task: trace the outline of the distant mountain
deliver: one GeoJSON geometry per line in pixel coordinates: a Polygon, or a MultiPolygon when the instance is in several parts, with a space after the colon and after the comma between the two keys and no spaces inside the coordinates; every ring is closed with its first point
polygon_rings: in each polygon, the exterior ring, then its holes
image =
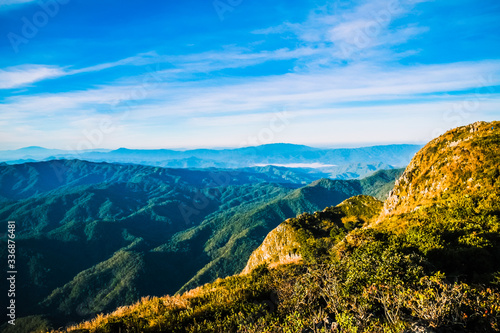
{"type": "Polygon", "coordinates": [[[35,146],[27,147],[15,150],[0,151],[0,156],[1,161],[10,161],[26,159],[42,160],[50,156],[63,154],[68,152],[63,150],[53,149],[48,149],[41,147],[35,146]]]}
{"type": "MultiPolygon", "coordinates": [[[[171,169],[149,166],[86,162],[78,160],[56,160],[16,165],[0,165],[0,220],[16,222],[16,241],[19,261],[18,292],[19,316],[44,314],[55,320],[62,317],[77,320],[133,302],[142,296],[174,293],[240,271],[253,251],[270,231],[284,219],[306,211],[311,212],[342,201],[353,195],[364,194],[388,195],[385,185],[393,183],[403,170],[381,171],[363,180],[339,180],[323,179],[315,181],[317,175],[303,170],[270,166],[239,169],[209,169],[205,170],[171,169]],[[308,187],[302,184],[312,182],[308,187]]],[[[2,245],[0,251],[4,256],[7,247],[2,245]]]]}
{"type": "Polygon", "coordinates": [[[122,148],[110,151],[84,151],[80,152],[56,150],[49,150],[38,147],[30,147],[17,150],[0,152],[0,162],[4,161],[13,164],[27,160],[66,159],[77,159],[97,162],[126,163],[175,168],[241,168],[270,165],[287,167],[292,165],[296,168],[309,169],[309,172],[318,172],[330,178],[343,179],[361,178],[377,170],[407,166],[414,154],[422,147],[417,145],[392,145],[345,149],[322,149],[290,144],[271,144],[259,146],[234,149],[224,149],[220,150],[202,149],[180,151],[164,149],[152,150],[138,150],[122,148]],[[307,167],[314,164],[314,168],[307,167]]]}
{"type": "Polygon", "coordinates": [[[320,163],[326,165],[343,165],[357,163],[377,164],[382,162],[394,166],[406,166],[413,156],[422,146],[416,145],[393,145],[346,149],[321,149],[298,145],[286,144],[271,144],[259,146],[236,149],[212,150],[207,149],[201,150],[175,151],[171,150],[135,150],[121,149],[105,153],[91,153],[82,155],[82,159],[103,161],[147,164],[154,163],[160,165],[169,161],[195,158],[213,163],[224,163],[226,167],[247,167],[262,164],[320,163]]]}

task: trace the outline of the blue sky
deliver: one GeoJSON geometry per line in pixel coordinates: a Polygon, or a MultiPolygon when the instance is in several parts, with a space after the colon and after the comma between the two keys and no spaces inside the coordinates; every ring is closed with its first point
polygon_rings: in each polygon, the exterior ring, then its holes
{"type": "Polygon", "coordinates": [[[255,1],[247,0],[142,0],[2,0],[0,7],[0,149],[13,149],[34,145],[61,149],[233,147],[282,142],[332,147],[395,143],[423,143],[451,128],[476,121],[500,120],[500,3],[496,0],[435,0],[366,0],[362,1],[282,0],[255,1]]]}

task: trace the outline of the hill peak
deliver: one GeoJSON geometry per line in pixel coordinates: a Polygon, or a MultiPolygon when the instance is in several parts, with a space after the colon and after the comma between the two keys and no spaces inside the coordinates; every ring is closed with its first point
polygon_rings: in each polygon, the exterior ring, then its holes
{"type": "Polygon", "coordinates": [[[43,147],[37,146],[27,146],[29,147],[25,147],[18,149],[18,151],[29,150],[48,150],[48,149],[43,147]]]}
{"type": "Polygon", "coordinates": [[[327,178],[322,178],[320,179],[315,181],[308,185],[308,187],[320,187],[329,188],[335,183],[334,180],[327,178]]]}
{"type": "Polygon", "coordinates": [[[429,205],[438,201],[447,195],[470,195],[480,191],[491,189],[498,181],[500,173],[500,159],[497,150],[500,145],[500,122],[478,122],[451,130],[430,142],[416,154],[396,184],[385,204],[382,216],[404,213],[417,209],[421,206],[429,205]]]}

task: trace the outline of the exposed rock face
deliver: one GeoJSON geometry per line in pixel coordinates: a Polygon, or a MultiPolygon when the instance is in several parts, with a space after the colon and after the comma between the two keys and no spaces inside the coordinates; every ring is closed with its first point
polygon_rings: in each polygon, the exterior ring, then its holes
{"type": "Polygon", "coordinates": [[[499,168],[498,154],[492,151],[500,142],[500,122],[477,122],[470,125],[456,128],[433,140],[417,153],[395,185],[384,205],[381,217],[413,211],[419,207],[431,204],[442,198],[445,193],[459,193],[465,195],[473,193],[480,189],[485,189],[492,186],[500,173],[499,168]]]}
{"type": "Polygon", "coordinates": [[[242,272],[242,274],[247,274],[254,268],[262,263],[275,264],[285,263],[300,260],[301,257],[298,253],[299,244],[296,238],[296,232],[291,226],[286,223],[282,223],[268,234],[262,244],[251,255],[245,268],[242,272]]]}
{"type": "Polygon", "coordinates": [[[302,258],[299,250],[304,243],[304,238],[299,240],[301,232],[304,237],[304,232],[314,239],[324,239],[326,243],[334,241],[331,234],[332,229],[346,233],[354,228],[359,228],[372,222],[375,218],[379,216],[383,203],[375,198],[370,196],[362,195],[357,195],[346,200],[334,207],[328,207],[321,211],[310,214],[305,213],[300,215],[296,218],[289,219],[285,221],[269,233],[259,248],[253,252],[242,274],[248,273],[260,264],[266,263],[271,266],[278,265],[300,261],[302,258]]]}

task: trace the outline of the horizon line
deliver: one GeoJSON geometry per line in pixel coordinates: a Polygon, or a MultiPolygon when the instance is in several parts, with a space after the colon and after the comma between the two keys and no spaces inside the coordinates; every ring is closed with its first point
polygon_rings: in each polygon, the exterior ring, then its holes
{"type": "Polygon", "coordinates": [[[195,147],[176,147],[170,148],[166,147],[160,148],[131,148],[127,147],[109,148],[100,147],[89,149],[73,149],[75,150],[56,148],[50,148],[34,145],[11,149],[0,149],[1,152],[11,151],[12,152],[27,149],[59,150],[66,152],[89,152],[104,151],[108,152],[115,151],[122,149],[131,150],[140,150],[149,151],[154,150],[158,151],[163,150],[177,151],[181,152],[183,151],[206,150],[233,150],[258,147],[278,145],[303,146],[304,147],[319,149],[352,149],[374,147],[381,146],[404,145],[424,146],[427,142],[402,142],[388,143],[384,142],[360,143],[332,144],[324,144],[312,145],[296,143],[282,142],[278,142],[274,143],[268,143],[259,145],[239,146],[217,146],[205,147],[201,146],[195,147]]]}

